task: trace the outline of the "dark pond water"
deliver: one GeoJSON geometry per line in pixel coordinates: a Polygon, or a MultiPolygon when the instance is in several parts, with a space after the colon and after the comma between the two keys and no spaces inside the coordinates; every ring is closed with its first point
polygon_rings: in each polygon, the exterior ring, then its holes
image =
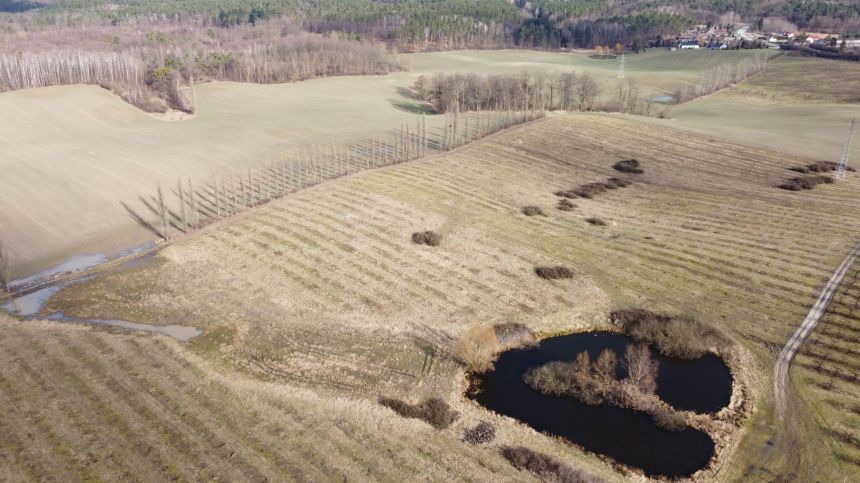
{"type": "MultiPolygon", "coordinates": [[[[631,338],[609,333],[588,333],[545,339],[538,348],[507,351],[501,354],[493,371],[475,378],[473,388],[479,392],[470,396],[486,408],[522,421],[539,431],[560,436],[591,451],[609,456],[624,464],[642,469],[647,475],[686,476],[706,466],[714,453],[714,443],[707,434],[690,428],[681,432],[670,432],[657,427],[648,415],[606,405],[597,407],[584,404],[574,398],[545,395],[534,390],[523,381],[522,376],[527,369],[554,360],[573,360],[579,352],[588,351],[593,361],[605,347],[611,349],[621,356],[631,338]]],[[[702,412],[716,411],[728,404],[731,391],[731,374],[720,358],[711,355],[692,361],[667,358],[653,353],[659,362],[658,395],[674,407],[702,412]]]]}

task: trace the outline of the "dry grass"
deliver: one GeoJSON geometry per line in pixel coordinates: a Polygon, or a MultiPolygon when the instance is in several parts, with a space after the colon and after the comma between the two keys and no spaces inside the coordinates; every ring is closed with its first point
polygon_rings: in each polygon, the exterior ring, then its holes
{"type": "MultiPolygon", "coordinates": [[[[403,164],[322,185],[255,210],[222,225],[210,227],[162,251],[152,263],[66,288],[51,304],[52,309],[90,318],[121,318],[156,324],[170,322],[233,334],[216,343],[206,337],[188,346],[208,359],[276,383],[323,389],[374,404],[379,393],[416,401],[439,393],[471,421],[484,419],[495,423],[500,435],[517,434],[518,442],[587,466],[590,472],[612,474],[592,457],[477,410],[456,405],[458,363],[445,354],[476,319],[488,325],[517,321],[538,332],[555,333],[604,325],[611,307],[647,306],[660,313],[682,314],[725,331],[752,353],[752,361],[739,375],[753,382],[744,397],[749,402],[760,401],[776,356],[771,348],[787,341],[817,296],[821,285],[860,235],[859,179],[851,172],[844,181],[800,196],[771,187],[791,167],[813,162],[767,149],[733,144],[645,122],[604,115],[558,115],[427,161],[403,164]],[[636,158],[648,167],[631,190],[606,192],[598,199],[581,201],[592,216],[613,220],[613,227],[599,230],[566,217],[535,217],[525,224],[518,211],[525,193],[543,207],[558,201],[549,193],[615,174],[607,160],[636,158]],[[429,250],[413,245],[409,238],[416,226],[445,227],[445,250],[429,250]],[[547,283],[534,275],[533,266],[576,266],[577,277],[563,283],[547,283]]],[[[718,455],[732,454],[720,473],[701,476],[708,481],[725,480],[761,454],[761,447],[733,454],[734,441],[719,445],[718,455]]],[[[474,455],[450,460],[475,465],[474,455]]],[[[775,473],[782,471],[772,463],[755,462],[775,473]]]]}

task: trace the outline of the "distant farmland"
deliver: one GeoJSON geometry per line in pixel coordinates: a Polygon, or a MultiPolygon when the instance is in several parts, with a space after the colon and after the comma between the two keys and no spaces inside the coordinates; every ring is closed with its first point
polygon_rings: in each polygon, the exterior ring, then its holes
{"type": "MultiPolygon", "coordinates": [[[[557,115],[441,156],[353,176],[295,194],[220,225],[214,225],[167,248],[149,264],[64,289],[49,309],[85,318],[116,318],[151,323],[177,323],[205,328],[206,333],[185,347],[217,365],[265,380],[324,390],[365,403],[381,394],[411,398],[441,394],[472,420],[492,417],[502,435],[565,457],[599,474],[613,474],[607,466],[577,450],[494,416],[461,399],[457,368],[449,354],[450,346],[474,323],[520,322],[545,334],[605,325],[609,308],[644,307],[692,317],[724,328],[754,355],[754,362],[737,375],[750,383],[751,393],[742,396],[767,411],[774,349],[789,338],[833,268],[860,236],[857,177],[800,193],[774,188],[806,160],[768,149],[742,146],[639,121],[608,115],[557,115]],[[638,159],[645,174],[631,175],[634,185],[589,199],[578,198],[572,211],[557,210],[557,192],[619,174],[611,166],[630,157],[638,159]],[[534,266],[573,266],[572,280],[545,281],[534,275],[534,266]],[[412,232],[435,229],[443,238],[437,248],[411,244],[412,232]],[[538,206],[547,216],[524,216],[523,206],[538,206]],[[599,217],[604,227],[585,222],[599,217]]],[[[732,460],[704,480],[741,478],[751,463],[771,473],[795,473],[799,479],[811,479],[816,450],[804,441],[835,441],[800,411],[790,415],[810,436],[798,441],[791,461],[760,461],[765,438],[777,438],[755,422],[732,460]]],[[[833,466],[835,479],[857,474],[856,465],[833,466]]],[[[718,450],[731,451],[737,441],[725,441],[718,450]]],[[[453,437],[447,430],[434,434],[433,439],[453,437]]],[[[471,465],[477,455],[456,457],[471,465]]],[[[857,456],[849,446],[842,453],[857,456]]]]}
{"type": "MultiPolygon", "coordinates": [[[[0,229],[11,251],[13,276],[25,276],[80,252],[115,251],[149,239],[149,234],[138,228],[117,203],[121,200],[135,201],[139,194],[150,193],[158,181],[172,187],[180,176],[202,184],[227,172],[237,172],[284,158],[302,158],[313,145],[345,145],[398,128],[404,123],[416,124],[416,114],[427,109],[404,92],[419,75],[438,72],[515,73],[526,70],[590,72],[604,89],[598,102],[614,101],[618,60],[594,60],[583,54],[514,51],[463,51],[402,56],[411,66],[411,71],[383,76],[336,77],[291,84],[259,85],[219,82],[197,85],[195,95],[199,111],[195,119],[173,122],[158,121],[126,104],[107,91],[94,86],[53,87],[0,94],[0,152],[4,153],[0,163],[0,208],[11,215],[0,219],[0,229]]],[[[653,50],[643,54],[627,56],[627,78],[637,80],[646,96],[671,94],[684,83],[695,84],[703,70],[725,63],[735,63],[757,52],[671,52],[653,50]]],[[[429,115],[428,126],[438,126],[440,121],[429,115]]]]}

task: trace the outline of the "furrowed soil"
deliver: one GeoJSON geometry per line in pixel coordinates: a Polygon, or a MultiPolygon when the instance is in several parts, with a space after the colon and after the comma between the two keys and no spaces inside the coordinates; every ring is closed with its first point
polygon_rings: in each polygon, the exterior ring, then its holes
{"type": "MultiPolygon", "coordinates": [[[[499,134],[447,154],[344,178],[309,189],[207,228],[164,249],[151,263],[68,287],[48,307],[81,318],[112,318],[155,324],[179,323],[207,330],[183,349],[215,366],[272,384],[330,393],[356,403],[355,419],[383,413],[394,424],[408,424],[372,405],[380,395],[411,399],[440,394],[464,413],[463,428],[485,418],[498,424],[500,439],[561,456],[586,470],[616,479],[622,476],[593,456],[491,414],[460,398],[463,381],[448,348],[473,323],[519,322],[546,334],[605,327],[611,307],[636,306],[690,316],[725,329],[753,355],[733,375],[748,388],[733,403],[753,405],[766,415],[771,401],[769,379],[778,349],[794,331],[832,271],[860,236],[858,197],[860,182],[854,173],[842,182],[799,193],[776,189],[777,184],[793,174],[787,168],[811,161],[776,151],[721,141],[645,121],[606,115],[557,115],[499,134]],[[631,157],[640,161],[645,174],[627,176],[636,183],[591,199],[577,199],[575,212],[554,210],[559,199],[551,193],[618,175],[611,165],[631,157]],[[546,281],[534,275],[534,266],[571,266],[574,279],[546,281]],[[430,229],[443,235],[439,247],[414,246],[411,233],[430,229]],[[519,208],[530,205],[541,207],[547,216],[526,217],[519,208]],[[594,227],[585,218],[603,218],[608,226],[594,227]]],[[[758,437],[767,432],[755,419],[742,431],[718,443],[719,463],[698,478],[726,480],[742,477],[752,461],[763,474],[787,474],[784,463],[758,461],[758,437]],[[733,451],[739,443],[756,451],[733,451]]],[[[497,463],[496,453],[470,449],[440,460],[452,467],[497,463]]],[[[456,427],[426,437],[458,451],[456,427]]],[[[850,479],[857,475],[856,466],[844,465],[835,470],[850,479]]],[[[834,437],[811,423],[812,435],[832,442],[834,437]]],[[[389,437],[381,435],[373,450],[383,452],[389,437]]],[[[812,456],[814,448],[800,446],[801,458],[812,456]]],[[[802,479],[814,476],[801,466],[796,474],[802,479]]]]}

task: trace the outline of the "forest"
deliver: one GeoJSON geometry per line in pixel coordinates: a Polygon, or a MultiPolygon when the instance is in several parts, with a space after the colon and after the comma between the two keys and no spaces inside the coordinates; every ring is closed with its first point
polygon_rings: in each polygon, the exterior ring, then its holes
{"type": "Polygon", "coordinates": [[[13,20],[0,13],[0,31],[14,23],[31,28],[42,26],[68,26],[92,24],[116,25],[125,23],[178,24],[226,28],[244,25],[255,25],[258,21],[278,17],[288,17],[300,23],[303,29],[315,33],[339,32],[352,38],[382,41],[403,51],[419,51],[464,48],[494,48],[520,46],[529,48],[592,47],[602,45],[652,46],[662,37],[676,34],[697,23],[729,25],[751,23],[760,26],[767,20],[778,18],[804,29],[825,29],[843,33],[860,33],[860,3],[849,0],[790,0],[782,3],[763,0],[656,0],[586,0],[574,2],[562,0],[374,0],[176,0],[168,2],[157,0],[56,0],[46,3],[23,0],[0,0],[0,12],[19,12],[13,20]]]}

